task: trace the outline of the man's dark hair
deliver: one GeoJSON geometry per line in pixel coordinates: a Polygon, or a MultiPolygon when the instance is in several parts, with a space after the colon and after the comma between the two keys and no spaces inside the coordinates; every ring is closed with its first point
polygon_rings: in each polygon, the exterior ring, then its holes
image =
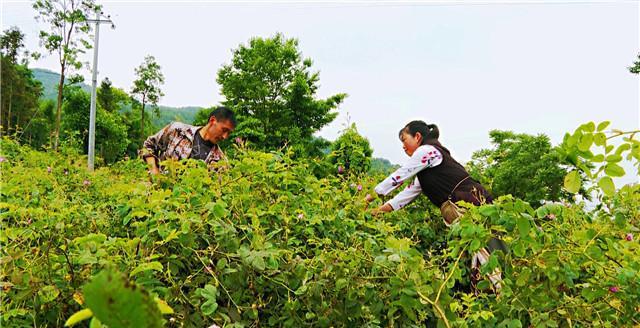
{"type": "Polygon", "coordinates": [[[438,140],[439,136],[439,130],[436,124],[427,124],[423,121],[418,120],[410,122],[403,128],[399,131],[399,136],[401,137],[403,133],[407,133],[415,138],[416,133],[420,132],[422,136],[422,145],[428,144],[432,145],[436,143],[439,144],[438,140]]]}
{"type": "Polygon", "coordinates": [[[215,117],[217,122],[218,121],[223,121],[228,120],[235,127],[237,124],[235,117],[235,116],[232,110],[224,106],[219,106],[211,112],[209,116],[210,121],[211,117],[215,117]]]}

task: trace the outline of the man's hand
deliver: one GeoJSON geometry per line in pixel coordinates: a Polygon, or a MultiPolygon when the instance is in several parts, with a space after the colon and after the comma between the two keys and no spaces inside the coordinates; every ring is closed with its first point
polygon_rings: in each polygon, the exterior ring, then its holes
{"type": "Polygon", "coordinates": [[[149,164],[150,168],[149,172],[152,174],[159,174],[160,172],[159,168],[157,167],[155,158],[153,157],[147,157],[145,161],[149,164]]]}

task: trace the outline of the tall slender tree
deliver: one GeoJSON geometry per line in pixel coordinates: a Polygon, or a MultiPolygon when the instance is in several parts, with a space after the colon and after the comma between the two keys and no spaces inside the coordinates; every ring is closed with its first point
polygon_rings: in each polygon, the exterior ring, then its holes
{"type": "Polygon", "coordinates": [[[37,0],[32,4],[37,13],[36,19],[48,24],[48,30],[40,30],[40,38],[42,46],[51,54],[57,54],[60,66],[60,79],[58,85],[56,112],[56,121],[54,133],[54,150],[58,147],[60,132],[61,113],[65,76],[73,69],[79,69],[83,66],[78,56],[92,47],[88,40],[91,27],[86,21],[91,14],[100,10],[100,6],[96,5],[95,0],[37,0]]]}
{"type": "Polygon", "coordinates": [[[18,63],[18,57],[21,51],[24,46],[24,32],[23,34],[17,26],[13,26],[4,31],[4,32],[0,38],[0,48],[2,51],[2,56],[8,59],[11,63],[16,64],[18,63]]]}
{"type": "Polygon", "coordinates": [[[0,114],[3,133],[9,134],[32,120],[37,113],[38,105],[38,99],[42,92],[42,88],[41,83],[34,78],[32,72],[27,66],[27,62],[28,52],[23,49],[24,34],[16,27],[11,27],[0,36],[1,71],[0,104],[0,114]]]}
{"type": "Polygon", "coordinates": [[[137,79],[134,81],[131,93],[133,98],[140,104],[141,113],[140,128],[140,145],[144,140],[145,136],[144,132],[145,108],[147,104],[153,106],[156,114],[159,114],[157,105],[160,98],[164,95],[159,87],[164,83],[164,77],[161,71],[160,65],[156,62],[155,57],[148,55],[145,58],[143,63],[135,69],[137,79]]]}

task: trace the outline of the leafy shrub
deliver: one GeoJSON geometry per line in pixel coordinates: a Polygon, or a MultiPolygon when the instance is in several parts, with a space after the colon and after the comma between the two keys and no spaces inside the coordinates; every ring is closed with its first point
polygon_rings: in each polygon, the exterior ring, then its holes
{"type": "MultiPolygon", "coordinates": [[[[424,199],[388,216],[371,218],[363,209],[364,190],[373,187],[378,177],[359,179],[352,175],[319,179],[309,173],[307,164],[281,152],[263,153],[238,147],[229,161],[218,163],[211,172],[201,161],[166,162],[167,173],[149,178],[142,160],[124,161],[88,174],[84,158],[33,151],[4,138],[1,145],[2,180],[0,214],[3,223],[2,242],[2,322],[4,326],[62,326],[71,315],[83,309],[87,287],[107,267],[124,273],[148,295],[165,300],[175,313],[163,316],[168,326],[301,326],[413,327],[422,326],[552,327],[557,326],[631,326],[640,323],[640,301],[639,186],[635,184],[612,190],[600,182],[612,170],[584,173],[588,180],[580,182],[599,194],[600,205],[590,209],[580,202],[552,203],[536,208],[524,201],[505,195],[492,204],[471,208],[456,227],[447,230],[424,199]],[[499,267],[504,278],[501,294],[482,293],[475,296],[469,289],[468,256],[498,233],[511,251],[493,253],[483,272],[499,267]]],[[[572,150],[571,134],[561,148],[578,163],[586,158],[572,150]]],[[[637,158],[636,140],[630,137],[622,154],[637,158]]],[[[565,178],[567,191],[575,191],[574,177],[565,178]]]]}
{"type": "Polygon", "coordinates": [[[368,140],[359,134],[354,123],[350,127],[346,128],[343,132],[331,146],[331,151],[329,159],[338,173],[348,172],[353,174],[364,173],[370,169],[371,163],[372,150],[368,140]]]}

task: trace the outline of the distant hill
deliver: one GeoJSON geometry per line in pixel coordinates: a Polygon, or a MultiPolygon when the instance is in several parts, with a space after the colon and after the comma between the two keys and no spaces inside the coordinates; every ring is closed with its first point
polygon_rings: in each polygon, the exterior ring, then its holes
{"type": "Polygon", "coordinates": [[[175,107],[159,106],[160,116],[157,118],[154,114],[152,117],[153,121],[156,126],[164,126],[171,122],[176,121],[191,124],[194,120],[195,116],[203,107],[196,107],[192,106],[184,107],[175,107]]]}
{"type": "MultiPolygon", "coordinates": [[[[160,117],[153,115],[151,117],[154,125],[159,127],[164,126],[173,121],[178,121],[186,123],[192,123],[197,112],[203,108],[192,106],[183,107],[172,107],[159,105],[160,117]]],[[[34,68],[32,71],[36,79],[42,83],[44,89],[42,98],[46,99],[57,100],[57,90],[60,74],[46,69],[34,68]]],[[[80,83],[80,87],[87,92],[91,92],[91,86],[84,83],[80,83]]]]}
{"type": "MultiPolygon", "coordinates": [[[[46,99],[57,100],[57,90],[60,77],[60,74],[46,69],[34,68],[32,71],[34,75],[34,78],[41,82],[44,88],[43,94],[42,98],[46,99]]],[[[80,85],[82,89],[88,92],[91,92],[91,87],[85,83],[81,83],[80,85]]]]}
{"type": "Polygon", "coordinates": [[[372,158],[370,170],[370,172],[379,172],[385,174],[390,174],[398,168],[401,166],[394,164],[393,164],[388,160],[384,158],[372,158]]]}

